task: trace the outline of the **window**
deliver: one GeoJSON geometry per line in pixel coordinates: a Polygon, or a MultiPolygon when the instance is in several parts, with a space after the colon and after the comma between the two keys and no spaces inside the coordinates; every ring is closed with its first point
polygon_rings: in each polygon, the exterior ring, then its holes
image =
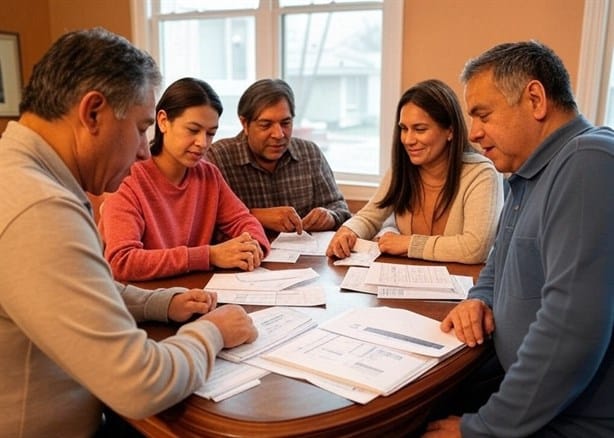
{"type": "Polygon", "coordinates": [[[224,2],[217,0],[134,0],[135,14],[142,21],[134,27],[148,30],[135,37],[137,44],[149,50],[160,64],[166,86],[180,77],[193,76],[201,78],[210,83],[222,98],[224,111],[216,138],[235,136],[240,129],[236,108],[239,97],[252,82],[262,77],[281,77],[292,86],[296,99],[295,136],[312,139],[321,147],[340,182],[376,183],[388,166],[390,144],[394,123],[394,111],[400,94],[402,23],[403,2],[396,0],[240,0],[224,2]]]}
{"type": "Polygon", "coordinates": [[[605,56],[606,68],[604,69],[605,83],[605,87],[604,97],[605,107],[604,111],[603,124],[607,125],[614,128],[614,1],[609,1],[609,13],[606,40],[606,58],[605,56]],[[607,73],[609,69],[609,76],[607,73]]]}
{"type": "Polygon", "coordinates": [[[577,99],[580,111],[592,122],[598,125],[608,125],[614,128],[614,0],[592,0],[585,3],[582,40],[578,74],[577,99]]]}

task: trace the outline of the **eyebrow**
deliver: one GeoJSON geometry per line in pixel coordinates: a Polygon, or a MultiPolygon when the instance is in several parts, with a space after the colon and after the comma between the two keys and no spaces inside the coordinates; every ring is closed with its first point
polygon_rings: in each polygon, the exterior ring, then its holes
{"type": "Polygon", "coordinates": [[[260,119],[262,118],[255,119],[254,122],[259,123],[263,122],[266,123],[276,123],[274,122],[280,123],[290,121],[294,118],[290,117],[287,117],[285,118],[280,120],[276,120],[264,118],[260,119]]]}

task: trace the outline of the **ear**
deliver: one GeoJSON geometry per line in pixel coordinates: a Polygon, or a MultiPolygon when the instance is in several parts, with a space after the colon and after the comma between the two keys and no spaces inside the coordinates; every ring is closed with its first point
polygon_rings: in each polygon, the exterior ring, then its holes
{"type": "Polygon", "coordinates": [[[167,113],[163,110],[159,110],[156,116],[156,121],[159,129],[162,134],[165,134],[167,130],[169,121],[167,115],[167,113]]]}
{"type": "Polygon", "coordinates": [[[78,110],[79,118],[83,125],[87,128],[90,133],[95,134],[98,132],[100,125],[100,120],[101,112],[108,103],[104,95],[97,91],[90,91],[82,97],[79,103],[78,110]]]}
{"type": "Polygon", "coordinates": [[[541,121],[546,117],[548,110],[548,103],[546,93],[542,83],[536,80],[531,80],[527,85],[525,90],[530,103],[533,114],[536,120],[541,121]]]}
{"type": "Polygon", "coordinates": [[[244,116],[239,116],[240,122],[243,128],[243,131],[247,137],[248,131],[248,126],[249,122],[247,120],[244,116]]]}
{"type": "Polygon", "coordinates": [[[453,137],[453,132],[452,128],[448,128],[448,132],[447,139],[448,142],[452,141],[453,137]]]}

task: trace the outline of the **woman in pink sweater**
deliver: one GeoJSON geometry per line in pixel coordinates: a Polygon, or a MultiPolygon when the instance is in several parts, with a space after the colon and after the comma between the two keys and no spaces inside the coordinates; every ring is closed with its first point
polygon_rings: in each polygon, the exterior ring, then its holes
{"type": "Polygon", "coordinates": [[[120,281],[136,281],[171,276],[199,270],[209,270],[214,267],[252,270],[259,266],[264,255],[271,247],[261,225],[229,187],[216,167],[202,159],[217,130],[222,107],[219,97],[206,82],[191,78],[183,78],[170,85],[163,94],[156,108],[156,121],[154,138],[151,143],[152,158],[133,164],[130,175],[122,183],[118,191],[107,196],[101,210],[100,229],[105,245],[105,255],[111,266],[115,278],[120,281]],[[221,244],[213,242],[215,236],[223,236],[221,244]]]}

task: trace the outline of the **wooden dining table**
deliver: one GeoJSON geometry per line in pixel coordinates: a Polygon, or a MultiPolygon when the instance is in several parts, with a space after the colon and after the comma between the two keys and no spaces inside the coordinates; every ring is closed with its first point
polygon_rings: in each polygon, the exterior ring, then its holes
{"type": "MultiPolygon", "coordinates": [[[[261,378],[261,384],[222,401],[215,402],[194,395],[155,416],[140,420],[129,420],[131,424],[148,437],[306,437],[411,436],[422,428],[433,405],[453,389],[489,356],[492,349],[490,343],[473,348],[464,348],[443,361],[416,380],[388,396],[379,397],[364,405],[355,403],[304,381],[272,373],[261,378]]],[[[378,299],[376,295],[341,290],[340,285],[348,268],[344,266],[335,266],[330,258],[318,256],[301,256],[296,264],[276,263],[262,263],[266,269],[313,268],[320,276],[314,283],[325,289],[326,305],[299,308],[319,323],[351,308],[385,306],[407,309],[441,321],[456,303],[451,301],[392,299],[378,299]]],[[[176,277],[134,284],[146,288],[179,286],[202,289],[212,276],[213,272],[197,272],[176,277]]],[[[150,337],[159,340],[174,334],[179,326],[167,324],[148,322],[140,325],[150,337]]],[[[476,279],[483,265],[447,264],[448,271],[452,274],[471,276],[476,279]]],[[[381,256],[378,262],[426,265],[442,265],[408,258],[381,256]]],[[[258,306],[244,306],[248,312],[263,308],[258,306]]]]}

